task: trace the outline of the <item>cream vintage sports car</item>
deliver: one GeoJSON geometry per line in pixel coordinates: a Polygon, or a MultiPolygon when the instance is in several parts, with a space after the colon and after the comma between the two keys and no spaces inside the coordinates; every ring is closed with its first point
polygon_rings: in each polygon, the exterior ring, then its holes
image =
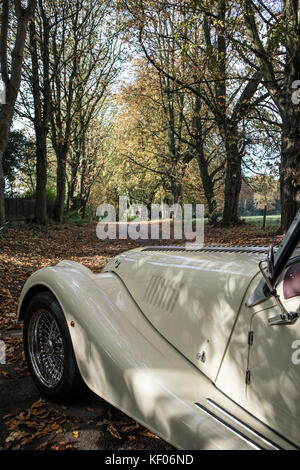
{"type": "Polygon", "coordinates": [[[24,342],[26,357],[33,380],[43,395],[52,400],[66,400],[76,394],[84,383],[95,393],[179,449],[297,449],[300,445],[300,250],[296,248],[300,237],[300,210],[278,250],[261,248],[209,246],[193,251],[180,247],[146,247],[128,251],[109,261],[99,275],[80,264],[66,260],[37,271],[28,279],[21,294],[18,317],[24,324],[24,342]]]}

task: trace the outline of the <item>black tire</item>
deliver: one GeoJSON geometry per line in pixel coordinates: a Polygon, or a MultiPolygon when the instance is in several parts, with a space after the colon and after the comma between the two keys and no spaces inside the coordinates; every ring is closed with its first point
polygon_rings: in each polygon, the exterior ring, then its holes
{"type": "Polygon", "coordinates": [[[37,294],[30,302],[26,310],[24,318],[23,338],[26,361],[33,380],[36,386],[43,396],[53,401],[63,402],[72,401],[82,395],[85,389],[76,361],[70,336],[64,315],[60,306],[53,294],[48,291],[37,294]]]}

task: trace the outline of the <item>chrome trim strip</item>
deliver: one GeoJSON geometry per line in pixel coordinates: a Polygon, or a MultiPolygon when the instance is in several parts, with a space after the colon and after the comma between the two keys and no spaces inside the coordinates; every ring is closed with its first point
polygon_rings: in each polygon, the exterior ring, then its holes
{"type": "MultiPolygon", "coordinates": [[[[147,246],[140,251],[167,251],[165,252],[172,251],[176,251],[189,253],[190,252],[218,252],[241,253],[250,253],[267,254],[269,248],[265,247],[257,247],[235,246],[221,246],[208,245],[201,248],[186,248],[185,246],[171,245],[166,246],[160,245],[155,246],[147,246]]],[[[276,248],[273,249],[276,251],[276,248]]]]}
{"type": "Polygon", "coordinates": [[[221,418],[217,416],[209,410],[202,405],[196,402],[195,401],[195,405],[203,412],[213,419],[219,424],[220,424],[245,442],[256,450],[264,450],[260,447],[253,441],[240,432],[235,429],[234,427],[227,423],[221,418]]]}
{"type": "Polygon", "coordinates": [[[247,425],[230,413],[223,408],[212,400],[206,397],[206,401],[212,406],[224,415],[240,426],[247,431],[271,447],[275,450],[281,450],[281,448],[276,445],[271,441],[266,438],[260,433],[256,431],[251,427],[247,425]]]}

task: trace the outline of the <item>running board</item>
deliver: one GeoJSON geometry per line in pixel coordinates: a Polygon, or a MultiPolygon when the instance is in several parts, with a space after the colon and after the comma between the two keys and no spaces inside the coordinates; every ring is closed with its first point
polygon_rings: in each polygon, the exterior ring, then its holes
{"type": "Polygon", "coordinates": [[[196,402],[195,405],[204,413],[215,420],[216,422],[230,431],[236,436],[237,436],[255,450],[281,450],[280,447],[264,437],[263,435],[244,423],[212,400],[206,397],[206,401],[210,407],[214,409],[214,411],[196,402]]]}

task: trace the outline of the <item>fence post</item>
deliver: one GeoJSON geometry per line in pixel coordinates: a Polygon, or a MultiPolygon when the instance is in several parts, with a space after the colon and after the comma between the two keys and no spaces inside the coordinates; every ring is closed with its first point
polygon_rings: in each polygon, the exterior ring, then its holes
{"type": "Polygon", "coordinates": [[[263,211],[263,222],[262,229],[265,230],[266,221],[267,205],[265,205],[263,211]]]}

